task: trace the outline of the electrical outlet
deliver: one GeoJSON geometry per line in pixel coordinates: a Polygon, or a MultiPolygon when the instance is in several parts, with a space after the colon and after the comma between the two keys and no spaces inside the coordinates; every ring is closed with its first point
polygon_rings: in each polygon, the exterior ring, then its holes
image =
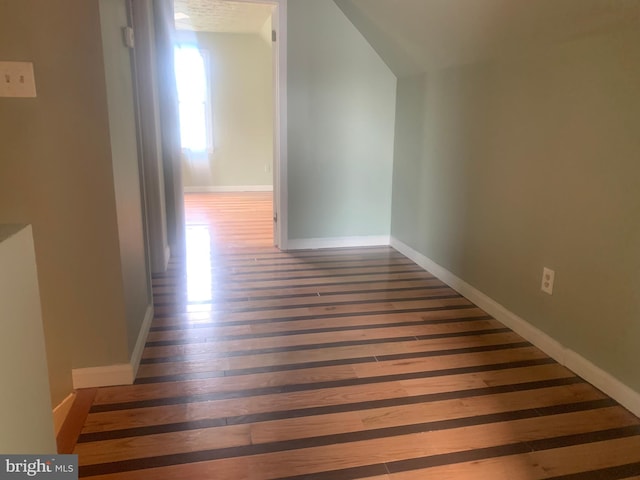
{"type": "Polygon", "coordinates": [[[544,267],[543,270],[541,289],[544,292],[552,296],[553,292],[554,280],[555,274],[554,270],[544,267]]]}
{"type": "Polygon", "coordinates": [[[29,62],[0,62],[0,97],[36,97],[36,91],[33,64],[29,62]]]}

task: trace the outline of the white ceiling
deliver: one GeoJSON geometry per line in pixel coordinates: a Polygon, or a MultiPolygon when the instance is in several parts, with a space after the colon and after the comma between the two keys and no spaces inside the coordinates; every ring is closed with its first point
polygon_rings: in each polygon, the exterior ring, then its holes
{"type": "Polygon", "coordinates": [[[224,0],[174,0],[174,11],[176,15],[181,14],[190,16],[185,19],[176,19],[176,29],[183,30],[235,33],[258,33],[272,14],[272,6],[265,4],[257,4],[224,0]]]}
{"type": "Polygon", "coordinates": [[[622,28],[640,28],[640,0],[334,0],[398,76],[472,62],[495,55],[515,55],[526,49],[539,48],[580,37],[622,28]]]}

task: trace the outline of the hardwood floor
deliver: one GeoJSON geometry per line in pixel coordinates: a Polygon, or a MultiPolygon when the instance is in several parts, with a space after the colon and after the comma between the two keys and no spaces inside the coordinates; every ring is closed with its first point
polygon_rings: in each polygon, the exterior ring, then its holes
{"type": "Polygon", "coordinates": [[[640,479],[640,420],[391,248],[341,249],[284,253],[272,247],[270,194],[212,194],[186,196],[188,253],[186,260],[173,260],[167,273],[154,278],[155,316],[135,385],[99,388],[77,444],[81,476],[109,480],[152,479],[365,479],[375,480],[440,479],[640,479]]]}

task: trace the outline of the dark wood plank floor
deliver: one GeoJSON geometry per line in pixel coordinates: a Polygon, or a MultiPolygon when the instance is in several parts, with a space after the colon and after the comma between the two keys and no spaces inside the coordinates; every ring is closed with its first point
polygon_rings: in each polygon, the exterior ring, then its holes
{"type": "Polygon", "coordinates": [[[173,260],[168,273],[154,278],[155,316],[135,386],[99,388],[74,452],[79,453],[81,477],[110,480],[151,479],[365,479],[374,480],[438,479],[640,479],[640,420],[391,248],[341,249],[284,253],[271,247],[271,202],[268,194],[187,195],[188,258],[173,260]]]}

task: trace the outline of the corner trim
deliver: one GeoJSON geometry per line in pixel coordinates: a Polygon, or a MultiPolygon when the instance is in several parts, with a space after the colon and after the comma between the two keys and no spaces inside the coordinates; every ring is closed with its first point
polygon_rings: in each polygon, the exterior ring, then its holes
{"type": "Polygon", "coordinates": [[[72,407],[76,397],[76,393],[72,392],[59,403],[53,410],[53,416],[54,430],[56,437],[57,437],[72,407]]]}
{"type": "Polygon", "coordinates": [[[354,247],[383,246],[389,246],[390,236],[364,236],[342,237],[313,238],[305,239],[289,239],[287,243],[287,251],[298,250],[335,248],[354,247]]]}
{"type": "Polygon", "coordinates": [[[146,341],[148,334],[154,315],[154,307],[151,303],[147,308],[144,319],[141,326],[136,343],[131,355],[130,362],[132,370],[132,383],[135,378],[139,367],[146,341]]]}
{"type": "Polygon", "coordinates": [[[392,236],[389,244],[395,249],[412,260],[417,264],[437,277],[498,320],[530,342],[561,364],[565,366],[613,398],[637,416],[640,416],[640,393],[635,391],[610,374],[579,354],[563,345],[545,333],[466,282],[432,260],[392,236]]]}
{"type": "Polygon", "coordinates": [[[168,267],[171,255],[171,251],[169,246],[167,245],[165,245],[164,252],[164,266],[165,272],[168,268],[168,267]]]}
{"type": "Polygon", "coordinates": [[[242,186],[184,186],[184,193],[210,193],[233,192],[273,192],[273,185],[244,185],[242,186]]]}
{"type": "Polygon", "coordinates": [[[126,385],[133,384],[140,362],[148,334],[154,314],[154,310],[153,305],[149,305],[147,308],[129,363],[103,366],[73,369],[72,372],[73,389],[100,387],[119,385],[126,385]]]}

